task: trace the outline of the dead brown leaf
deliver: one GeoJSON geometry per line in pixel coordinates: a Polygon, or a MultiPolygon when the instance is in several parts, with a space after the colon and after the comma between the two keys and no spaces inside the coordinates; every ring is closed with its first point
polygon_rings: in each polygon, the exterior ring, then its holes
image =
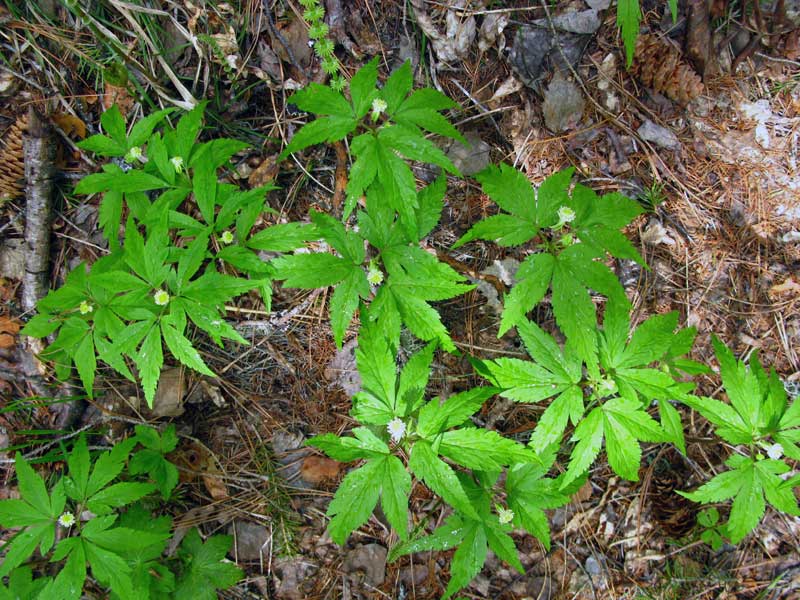
{"type": "Polygon", "coordinates": [[[102,103],[104,110],[108,110],[112,105],[117,104],[122,115],[126,116],[133,107],[134,103],[134,99],[127,92],[126,88],[116,86],[106,83],[104,93],[102,99],[102,103]]]}
{"type": "Polygon", "coordinates": [[[277,161],[277,154],[264,159],[261,164],[252,171],[248,178],[248,182],[251,187],[255,188],[267,185],[273,182],[278,173],[279,168],[277,161]]]}
{"type": "Polygon", "coordinates": [[[319,484],[326,481],[332,481],[337,479],[343,464],[330,458],[312,455],[305,458],[302,465],[300,473],[302,478],[307,482],[313,484],[319,484]]]}
{"type": "Polygon", "coordinates": [[[52,116],[52,119],[59,128],[70,138],[84,139],[86,137],[87,131],[85,123],[79,118],[69,113],[57,113],[52,116]]]}

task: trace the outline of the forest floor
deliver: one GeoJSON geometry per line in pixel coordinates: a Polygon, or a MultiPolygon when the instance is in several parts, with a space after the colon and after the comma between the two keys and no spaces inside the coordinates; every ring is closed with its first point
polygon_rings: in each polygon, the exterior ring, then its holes
{"type": "MultiPolygon", "coordinates": [[[[800,46],[796,2],[786,2],[787,17],[738,1],[682,2],[674,23],[665,2],[645,0],[642,45],[629,71],[609,1],[532,2],[328,0],[328,17],[344,72],[351,74],[373,56],[379,56],[382,76],[411,59],[418,84],[438,87],[462,106],[449,115],[473,146],[452,145],[446,152],[464,173],[477,172],[491,160],[512,162],[536,184],[564,167],[575,166],[578,179],[599,191],[622,191],[650,208],[627,231],[650,267],[647,271],[623,261],[614,264],[635,307],[634,320],[673,310],[699,333],[692,358],[713,365],[712,331],[744,358],[756,351],[796,395],[800,380],[800,46]],[[554,97],[554,77],[573,82],[571,95],[554,97]],[[677,59],[655,89],[651,86],[670,57],[677,59]],[[565,69],[564,54],[576,59],[565,69]]],[[[180,96],[167,70],[195,97],[208,99],[206,138],[232,136],[251,143],[227,178],[246,188],[274,182],[269,204],[285,219],[307,220],[310,207],[328,208],[334,185],[335,151],[323,146],[276,165],[275,157],[306,117],[285,103],[293,90],[324,77],[309,43],[300,5],[292,0],[91,2],[88,19],[52,1],[0,7],[0,194],[11,198],[0,206],[0,444],[43,453],[60,435],[55,413],[43,402],[10,411],[33,393],[18,372],[23,352],[17,332],[27,318],[20,304],[24,199],[13,168],[22,162],[20,139],[29,106],[47,115],[58,134],[58,195],[52,227],[51,287],[58,287],[71,266],[103,256],[106,244],[97,228],[97,199],[72,196],[74,181],[97,168],[74,142],[98,129],[101,111],[116,102],[131,121],[180,96]],[[122,61],[111,36],[128,50],[122,61]]],[[[250,301],[228,316],[252,343],[248,348],[194,340],[218,379],[203,378],[176,367],[163,372],[154,411],[142,406],[138,389],[107,371],[97,381],[99,401],[85,402],[77,427],[106,428],[115,440],[139,422],[175,422],[182,441],[173,457],[181,467],[182,494],[171,507],[177,529],[199,524],[205,533],[232,533],[235,543],[230,557],[246,570],[247,579],[222,594],[226,598],[439,598],[447,582],[447,553],[426,553],[385,564],[390,532],[374,517],[340,548],[325,534],[327,504],[347,468],[303,446],[308,436],[350,429],[350,395],[358,388],[353,337],[337,352],[327,321],[327,293],[276,289],[272,314],[250,301]]],[[[463,596],[469,598],[678,598],[800,598],[800,520],[769,511],[757,531],[738,546],[708,547],[694,505],[673,492],[692,488],[722,466],[724,447],[709,445],[709,424],[686,410],[687,458],[664,445],[646,444],[640,482],[621,481],[601,459],[571,504],[550,514],[554,545],[549,553],[532,536],[516,536],[527,572],[521,576],[492,556],[463,596]]],[[[498,338],[497,291],[486,285],[438,307],[458,348],[480,358],[520,353],[514,333],[498,338]]],[[[428,244],[444,250],[494,207],[470,178],[450,181],[442,224],[428,244]]],[[[496,282],[522,256],[490,244],[474,243],[454,257],[481,281],[491,274],[496,282]]],[[[444,396],[479,383],[465,357],[439,354],[429,392],[444,396]]],[[[524,434],[537,419],[534,408],[490,401],[480,418],[507,434],[524,434]]],[[[537,323],[554,325],[547,302],[534,311],[537,323]]],[[[1,468],[2,497],[8,497],[14,469],[1,468]]],[[[718,378],[700,377],[700,392],[717,391],[718,378]]],[[[431,499],[415,493],[411,511],[423,512],[431,499]]]]}

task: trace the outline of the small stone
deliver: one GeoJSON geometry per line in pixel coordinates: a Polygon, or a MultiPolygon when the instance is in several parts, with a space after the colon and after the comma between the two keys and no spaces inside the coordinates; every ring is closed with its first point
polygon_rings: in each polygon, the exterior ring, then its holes
{"type": "Polygon", "coordinates": [[[235,546],[231,551],[231,555],[236,557],[240,561],[258,561],[265,554],[265,550],[269,545],[269,530],[264,526],[248,521],[242,521],[238,520],[228,528],[231,536],[233,534],[235,541],[235,546]]]}
{"type": "Polygon", "coordinates": [[[470,145],[465,145],[460,142],[456,141],[451,145],[447,152],[448,157],[463,175],[468,176],[483,170],[490,163],[490,145],[484,141],[476,133],[468,132],[464,137],[470,145]]]}
{"type": "Polygon", "coordinates": [[[382,546],[378,544],[364,544],[356,547],[347,554],[343,566],[344,571],[352,575],[357,574],[359,575],[353,579],[362,579],[366,585],[374,588],[383,584],[385,577],[387,550],[382,546]]]}
{"type": "Polygon", "coordinates": [[[680,148],[681,142],[671,130],[656,124],[649,120],[645,120],[637,131],[638,135],[643,139],[663,148],[674,150],[680,148]]]}
{"type": "MultiPolygon", "coordinates": [[[[555,29],[571,33],[582,34],[591,34],[595,33],[602,23],[597,11],[592,9],[581,11],[572,11],[563,13],[552,17],[552,24],[555,29]]],[[[549,22],[545,19],[534,21],[534,24],[542,27],[549,27],[549,22]]]]}
{"type": "Polygon", "coordinates": [[[479,573],[474,579],[470,585],[470,587],[476,591],[479,594],[485,597],[489,596],[490,583],[489,579],[485,576],[479,573]]]}
{"type": "Polygon", "coordinates": [[[575,127],[582,118],[585,105],[580,89],[573,82],[556,77],[550,83],[544,95],[543,111],[545,124],[551,131],[558,133],[575,127]]]}
{"type": "Polygon", "coordinates": [[[170,368],[162,371],[158,383],[154,399],[152,411],[153,416],[160,417],[178,416],[184,413],[183,401],[184,397],[184,380],[183,369],[179,368],[170,368]]]}

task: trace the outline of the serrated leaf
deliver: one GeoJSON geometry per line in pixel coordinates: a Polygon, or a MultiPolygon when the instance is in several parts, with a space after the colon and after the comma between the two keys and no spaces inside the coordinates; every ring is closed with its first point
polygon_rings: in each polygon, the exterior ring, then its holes
{"type": "Polygon", "coordinates": [[[386,81],[380,92],[380,96],[387,104],[386,112],[391,115],[395,112],[411,90],[413,83],[413,71],[410,59],[406,60],[402,65],[393,71],[386,81]]]}
{"type": "Polygon", "coordinates": [[[337,284],[349,275],[354,269],[353,262],[327,253],[312,253],[278,257],[271,262],[275,270],[275,279],[284,279],[284,287],[293,287],[305,289],[313,289],[337,284]]]}
{"type": "Polygon", "coordinates": [[[622,357],[618,364],[609,366],[622,368],[638,366],[645,366],[661,358],[673,339],[673,331],[677,327],[678,317],[678,312],[655,315],[649,318],[635,330],[628,345],[624,350],[622,357]]]}
{"type": "Polygon", "coordinates": [[[120,144],[126,144],[127,140],[125,120],[117,104],[115,103],[101,114],[100,119],[101,125],[104,131],[115,141],[120,144]]]}
{"type": "Polygon", "coordinates": [[[377,73],[378,57],[376,56],[357,71],[350,81],[350,90],[353,106],[353,111],[356,117],[360,119],[366,114],[370,107],[373,99],[377,94],[376,86],[377,80],[377,73]]]}
{"type": "Polygon", "coordinates": [[[474,176],[480,182],[483,190],[500,208],[533,226],[538,228],[538,218],[535,192],[530,182],[522,172],[505,163],[502,163],[498,166],[491,165],[474,176]]]}
{"type": "Polygon", "coordinates": [[[136,363],[139,373],[148,407],[152,408],[156,389],[160,376],[161,368],[163,364],[163,353],[161,339],[161,331],[159,327],[153,326],[143,341],[138,353],[133,357],[136,363]]]}
{"type": "Polygon", "coordinates": [[[485,361],[485,366],[491,374],[493,383],[502,389],[500,396],[519,402],[525,402],[534,403],[561,393],[572,384],[568,378],[551,373],[541,366],[535,363],[512,358],[500,358],[493,361],[485,361]]]}
{"type": "Polygon", "coordinates": [[[417,427],[417,431],[420,436],[429,438],[441,432],[463,424],[468,418],[479,410],[487,400],[496,394],[498,390],[492,387],[478,387],[451,396],[441,404],[437,397],[430,401],[419,411],[417,427]]]}
{"type": "Polygon", "coordinates": [[[458,174],[458,170],[445,153],[429,140],[422,136],[418,132],[400,125],[395,125],[381,128],[378,133],[378,140],[385,147],[400,153],[408,159],[435,164],[447,171],[454,174],[458,174]]]}
{"type": "Polygon", "coordinates": [[[341,348],[346,331],[360,302],[360,298],[366,299],[370,292],[369,283],[364,272],[361,268],[355,267],[336,287],[331,297],[329,311],[332,331],[337,348],[341,348]]]}
{"type": "Polygon", "coordinates": [[[151,493],[155,490],[155,486],[150,484],[133,482],[124,482],[111,485],[101,490],[92,496],[87,502],[87,508],[95,514],[102,514],[110,511],[114,508],[118,508],[132,503],[151,493]]]}
{"type": "Polygon", "coordinates": [[[96,369],[96,357],[93,339],[93,335],[86,335],[77,346],[73,358],[83,386],[86,391],[89,398],[93,398],[93,387],[96,369]]]}
{"type": "Polygon", "coordinates": [[[380,486],[374,484],[380,480],[383,464],[380,459],[368,461],[364,466],[347,474],[341,483],[328,507],[327,515],[331,518],[328,530],[334,542],[343,545],[350,534],[368,520],[378,502],[380,491],[380,486]]]}
{"type": "Polygon", "coordinates": [[[568,360],[553,338],[542,330],[536,323],[527,320],[523,320],[517,323],[518,333],[531,357],[540,365],[544,367],[561,381],[566,382],[579,383],[581,376],[580,364],[576,361],[568,360]]]}
{"type": "Polygon", "coordinates": [[[392,352],[382,330],[374,323],[365,319],[360,329],[356,351],[356,362],[362,382],[362,388],[369,391],[382,401],[389,408],[396,406],[395,397],[396,367],[392,352]]]}
{"type": "Polygon", "coordinates": [[[531,437],[530,446],[538,452],[542,452],[553,443],[562,439],[571,415],[581,415],[583,411],[583,390],[578,386],[571,386],[566,389],[551,402],[540,418],[531,437]]]}
{"type": "Polygon", "coordinates": [[[466,525],[463,540],[454,554],[450,566],[450,573],[451,577],[442,600],[446,600],[452,596],[458,591],[467,586],[478,573],[486,560],[487,552],[487,538],[483,527],[479,523],[471,522],[466,525]]]}
{"type": "Polygon", "coordinates": [[[400,459],[395,456],[388,456],[381,463],[381,505],[388,521],[397,532],[402,541],[408,538],[408,503],[411,490],[411,477],[400,459]]]}
{"type": "Polygon", "coordinates": [[[218,597],[216,589],[226,589],[236,584],[244,575],[243,571],[224,558],[232,544],[231,536],[215,535],[210,537],[203,543],[195,527],[184,537],[179,553],[185,565],[183,573],[177,583],[173,598],[177,600],[214,600],[218,597]]]}
{"type": "Polygon", "coordinates": [[[578,425],[572,439],[578,442],[572,451],[567,472],[561,484],[562,489],[587,471],[598,455],[602,446],[604,421],[602,409],[598,407],[592,410],[578,425]]]}
{"type": "Polygon", "coordinates": [[[191,342],[177,329],[162,319],[161,326],[161,331],[165,342],[171,353],[183,364],[198,372],[211,377],[217,377],[205,363],[200,356],[199,352],[195,349],[191,342]]]}
{"type": "Polygon", "coordinates": [[[279,155],[278,160],[282,160],[290,154],[319,143],[326,142],[330,143],[341,140],[354,130],[357,124],[357,120],[351,117],[331,116],[318,118],[308,123],[295,133],[287,147],[279,155]]]}
{"type": "Polygon", "coordinates": [[[294,93],[286,102],[295,104],[301,110],[314,113],[320,115],[333,115],[348,118],[353,117],[353,112],[349,103],[342,94],[325,85],[311,82],[308,86],[294,93]]]}
{"type": "Polygon", "coordinates": [[[460,515],[452,514],[446,520],[444,524],[428,535],[408,540],[393,547],[390,551],[388,557],[388,561],[392,562],[401,556],[431,550],[447,550],[456,546],[462,541],[466,531],[466,527],[460,515]]]}
{"type": "Polygon", "coordinates": [[[423,480],[428,487],[440,496],[456,510],[470,518],[477,519],[478,515],[452,468],[437,457],[429,442],[420,440],[415,443],[412,449],[409,463],[409,467],[417,477],[423,480]]]}
{"type": "Polygon", "coordinates": [[[448,352],[455,352],[456,348],[445,327],[442,323],[438,312],[423,300],[417,297],[407,295],[403,290],[391,287],[393,297],[402,321],[415,336],[424,341],[437,340],[441,347],[448,352]]]}
{"type": "Polygon", "coordinates": [[[473,470],[498,471],[504,466],[514,463],[536,462],[538,458],[531,450],[512,440],[501,436],[496,431],[479,428],[464,428],[445,432],[438,444],[438,452],[455,462],[473,470]]]}
{"type": "Polygon", "coordinates": [[[617,6],[617,24],[620,26],[626,55],[626,64],[629,68],[632,63],[636,41],[638,34],[641,15],[639,0],[619,0],[617,6]]]}

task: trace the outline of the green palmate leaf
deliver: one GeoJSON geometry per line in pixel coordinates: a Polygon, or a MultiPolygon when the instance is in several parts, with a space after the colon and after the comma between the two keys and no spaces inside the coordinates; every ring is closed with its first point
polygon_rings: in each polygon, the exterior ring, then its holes
{"type": "Polygon", "coordinates": [[[748,371],[744,363],[735,359],[731,351],[715,337],[712,340],[717,358],[720,364],[720,376],[731,403],[747,427],[752,430],[758,424],[761,407],[762,391],[757,377],[752,370],[748,371]]]}
{"type": "Polygon", "coordinates": [[[346,191],[346,199],[343,217],[347,219],[355,207],[357,202],[376,178],[378,171],[378,138],[371,132],[367,132],[354,137],[351,146],[351,151],[356,158],[350,170],[346,191]]]}
{"type": "Polygon", "coordinates": [[[552,444],[560,440],[566,429],[568,421],[572,421],[573,425],[577,425],[584,412],[583,390],[578,386],[574,385],[567,388],[551,402],[539,420],[530,440],[530,446],[538,452],[542,452],[552,444]]]}
{"type": "Polygon", "coordinates": [[[570,378],[550,372],[542,366],[532,362],[509,358],[500,358],[493,361],[488,361],[484,363],[492,382],[501,389],[500,395],[518,402],[538,402],[542,400],[559,394],[572,385],[570,378]]]}
{"type": "Polygon", "coordinates": [[[535,462],[539,459],[531,450],[512,440],[502,437],[495,431],[476,428],[463,428],[445,432],[438,444],[438,452],[453,461],[473,470],[498,471],[504,466],[515,463],[535,462]]]}
{"type": "Polygon", "coordinates": [[[360,427],[354,430],[355,437],[341,437],[330,433],[312,437],[307,444],[318,448],[334,459],[344,462],[349,462],[363,458],[378,458],[389,453],[389,449],[385,442],[376,437],[368,428],[360,427]]]}
{"type": "Polygon", "coordinates": [[[284,279],[284,286],[311,289],[334,285],[345,279],[355,268],[351,261],[327,253],[313,253],[311,254],[300,254],[285,256],[275,259],[271,263],[275,270],[275,279],[284,279]]]}
{"type": "Polygon", "coordinates": [[[538,363],[563,382],[579,383],[582,375],[580,360],[573,356],[570,347],[562,351],[554,339],[533,322],[525,320],[517,324],[518,332],[530,356],[538,363]]]}
{"type": "Polygon", "coordinates": [[[145,396],[148,406],[152,408],[153,403],[163,361],[163,355],[161,337],[161,328],[153,326],[144,339],[137,355],[133,357],[137,365],[145,396]]]}
{"type": "Polygon", "coordinates": [[[571,454],[568,470],[562,482],[562,488],[566,486],[587,471],[598,455],[602,447],[604,422],[602,409],[598,407],[592,410],[576,427],[572,440],[577,442],[571,454]]]}
{"type": "Polygon", "coordinates": [[[76,144],[80,149],[94,153],[102,156],[115,157],[120,157],[125,155],[128,149],[127,144],[116,141],[104,135],[93,135],[86,139],[81,141],[76,144]]]}
{"type": "Polygon", "coordinates": [[[328,86],[312,82],[306,87],[294,93],[287,101],[296,105],[300,109],[307,112],[312,112],[319,115],[331,115],[349,118],[353,116],[353,112],[349,103],[342,94],[334,90],[328,86]]]}
{"type": "Polygon", "coordinates": [[[381,489],[381,504],[388,521],[397,532],[402,541],[408,538],[408,499],[411,492],[411,476],[400,459],[395,456],[388,456],[382,460],[379,472],[381,489]]]}
{"type": "Polygon", "coordinates": [[[384,147],[393,149],[409,159],[436,164],[451,173],[458,174],[457,168],[437,146],[414,130],[400,125],[395,125],[381,128],[378,133],[378,140],[384,147]]]}
{"type": "Polygon", "coordinates": [[[485,530],[478,522],[471,521],[466,524],[463,538],[451,561],[450,568],[451,577],[442,600],[452,597],[459,590],[467,586],[478,573],[486,560],[487,552],[487,538],[485,530]]]}
{"type": "Polygon", "coordinates": [[[358,339],[358,346],[356,350],[356,361],[362,384],[362,388],[383,401],[387,407],[396,407],[395,393],[396,367],[393,355],[383,331],[372,321],[365,319],[362,323],[358,339]]]}
{"type": "Polygon", "coordinates": [[[329,532],[334,542],[343,545],[350,534],[368,520],[378,502],[381,487],[375,483],[381,480],[381,472],[384,468],[383,459],[376,459],[368,462],[360,468],[350,472],[342,481],[328,509],[327,514],[331,519],[329,526],[329,532]]]}
{"type": "Polygon", "coordinates": [[[134,124],[128,137],[128,142],[130,146],[140,146],[149,140],[156,126],[160,124],[166,116],[177,110],[173,108],[168,108],[157,111],[146,116],[139,120],[134,124]]]}
{"type": "Polygon", "coordinates": [[[105,132],[115,141],[121,144],[126,144],[127,140],[125,119],[116,103],[102,113],[100,118],[101,124],[105,132]]]}
{"type": "Polygon", "coordinates": [[[233,541],[230,536],[216,535],[210,537],[203,543],[196,529],[192,529],[184,538],[179,551],[179,555],[184,563],[184,567],[176,586],[173,598],[177,600],[214,600],[218,597],[216,589],[226,589],[236,584],[243,576],[243,571],[225,559],[233,541]]]}
{"type": "Polygon", "coordinates": [[[420,339],[426,341],[436,340],[445,351],[455,352],[456,348],[445,327],[442,323],[438,312],[434,309],[421,298],[407,295],[409,293],[400,286],[391,285],[390,288],[396,308],[403,322],[412,333],[420,339]]]}
{"type": "Polygon", "coordinates": [[[527,313],[544,297],[552,278],[555,260],[551,254],[536,254],[528,257],[520,266],[515,276],[516,284],[505,297],[504,307],[498,337],[502,336],[512,327],[522,321],[527,313]]]}
{"type": "Polygon", "coordinates": [[[74,190],[76,194],[89,194],[112,191],[119,193],[131,193],[149,191],[163,188],[167,186],[166,182],[155,176],[140,170],[131,170],[125,173],[118,166],[111,164],[105,166],[106,172],[93,174],[85,177],[78,183],[74,190]]]}
{"type": "Polygon", "coordinates": [[[93,398],[93,387],[96,369],[96,357],[93,339],[92,335],[86,335],[80,343],[78,344],[73,358],[84,388],[87,392],[89,398],[93,398]]]}
{"type": "Polygon", "coordinates": [[[357,71],[351,80],[350,85],[350,90],[353,106],[353,112],[358,119],[362,118],[367,112],[378,93],[376,89],[378,57],[375,57],[357,71]]]}
{"type": "Polygon", "coordinates": [[[482,387],[469,390],[452,396],[442,403],[436,398],[428,402],[419,412],[417,428],[417,433],[424,438],[431,438],[439,433],[464,424],[470,416],[477,412],[487,400],[496,394],[498,389],[490,387],[482,387]]]}
{"type": "Polygon", "coordinates": [[[506,484],[509,507],[514,511],[515,523],[523,527],[543,543],[547,550],[550,546],[550,530],[548,520],[544,510],[557,508],[566,504],[570,501],[570,492],[559,490],[559,484],[557,480],[543,477],[549,467],[530,464],[520,464],[509,469],[506,484]]]}
{"type": "Polygon", "coordinates": [[[414,444],[408,465],[415,475],[424,481],[427,486],[441,497],[456,510],[469,517],[477,519],[478,515],[454,471],[451,467],[438,458],[430,443],[426,441],[419,441],[414,444]]]}
{"type": "Polygon", "coordinates": [[[456,546],[463,540],[466,529],[463,518],[457,514],[452,514],[446,519],[444,524],[427,536],[410,539],[395,546],[389,551],[388,560],[393,561],[403,555],[432,550],[447,550],[456,546]]]}
{"type": "Polygon", "coordinates": [[[335,289],[330,301],[330,313],[331,325],[337,347],[341,348],[347,328],[351,321],[361,299],[367,299],[370,293],[370,285],[362,268],[355,267],[335,289]]]}
{"type": "Polygon", "coordinates": [[[656,315],[649,318],[636,329],[619,362],[608,366],[623,368],[648,365],[664,356],[665,352],[669,347],[673,337],[673,331],[677,327],[678,317],[677,311],[668,314],[656,315]]]}
{"type": "Polygon", "coordinates": [[[189,340],[177,329],[168,323],[162,320],[161,325],[161,331],[165,342],[170,351],[180,362],[198,372],[211,377],[216,377],[202,359],[197,351],[189,340]]]}
{"type": "Polygon", "coordinates": [[[410,357],[400,373],[394,405],[392,406],[393,412],[399,416],[404,417],[415,411],[422,404],[430,375],[430,368],[436,347],[436,343],[429,343],[421,350],[417,352],[410,357]]]}
{"type": "Polygon", "coordinates": [[[390,75],[380,92],[380,96],[387,104],[386,110],[389,115],[393,115],[410,91],[413,85],[413,71],[411,61],[407,60],[390,75]]]}
{"type": "Polygon", "coordinates": [[[304,125],[292,138],[290,142],[280,155],[279,160],[283,159],[290,154],[310,146],[324,142],[334,142],[342,139],[354,130],[357,124],[357,119],[350,117],[331,116],[319,118],[304,125]]]}

